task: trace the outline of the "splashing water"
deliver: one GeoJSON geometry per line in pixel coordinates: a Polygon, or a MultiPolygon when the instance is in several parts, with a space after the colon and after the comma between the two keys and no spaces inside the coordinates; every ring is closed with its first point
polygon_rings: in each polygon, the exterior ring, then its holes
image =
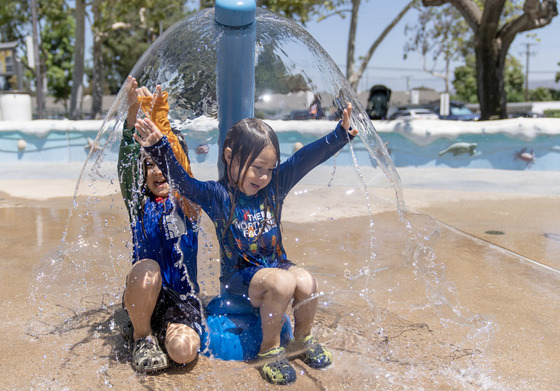
{"type": "MultiPolygon", "coordinates": [[[[289,258],[313,273],[320,285],[319,306],[313,333],[335,352],[335,366],[327,371],[313,372],[297,363],[298,385],[310,389],[369,389],[508,388],[494,378],[484,353],[493,342],[495,326],[489,317],[472,312],[460,303],[454,278],[446,276],[446,263],[436,254],[454,255],[453,243],[459,234],[426,216],[411,213],[406,208],[398,175],[383,144],[352,89],[328,55],[305,30],[283,18],[259,8],[257,15],[256,88],[255,115],[268,121],[282,139],[292,144],[296,133],[314,139],[334,128],[344,102],[353,102],[352,126],[359,130],[359,135],[348,148],[349,153],[337,155],[336,170],[327,163],[314,170],[289,196],[284,207],[284,243],[289,258]],[[317,120],[293,121],[289,119],[308,117],[310,96],[320,96],[323,116],[317,120]]],[[[257,388],[263,384],[250,364],[226,362],[202,357],[193,366],[173,368],[157,377],[130,376],[129,356],[117,332],[124,320],[120,302],[132,248],[127,214],[118,187],[115,159],[128,106],[123,88],[105,120],[82,171],[61,243],[37,268],[32,283],[32,299],[39,310],[28,328],[28,336],[53,342],[48,354],[69,368],[93,373],[91,383],[107,387],[134,382],[149,388],[257,388]],[[70,348],[70,355],[61,360],[63,348],[70,348]]],[[[188,17],[165,32],[138,61],[131,74],[152,92],[159,83],[169,94],[171,123],[185,134],[190,151],[194,175],[202,180],[217,179],[217,152],[216,47],[220,37],[215,28],[212,8],[188,17]],[[211,144],[206,161],[194,162],[192,153],[200,144],[211,144]]],[[[218,293],[219,256],[211,223],[203,217],[199,239],[199,276],[202,293],[209,297],[218,293]]],[[[76,380],[71,374],[58,378],[56,386],[66,386],[76,380]]],[[[37,379],[36,384],[54,386],[46,379],[37,379]]]]}

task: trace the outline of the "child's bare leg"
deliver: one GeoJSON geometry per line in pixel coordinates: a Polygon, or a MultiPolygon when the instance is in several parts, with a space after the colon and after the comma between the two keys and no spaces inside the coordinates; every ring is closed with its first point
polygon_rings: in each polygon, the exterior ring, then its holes
{"type": "Polygon", "coordinates": [[[294,304],[293,302],[295,324],[294,331],[295,340],[293,345],[295,349],[304,349],[303,353],[299,357],[305,363],[311,367],[317,369],[326,367],[332,364],[333,360],[333,356],[331,352],[319,344],[311,334],[311,330],[318,305],[317,299],[312,297],[318,290],[318,285],[316,279],[307,271],[293,266],[289,271],[294,277],[297,283],[294,295],[294,304]]]}
{"type": "Polygon", "coordinates": [[[318,285],[316,280],[307,270],[296,267],[291,267],[289,271],[296,281],[296,288],[294,294],[294,300],[293,304],[294,312],[294,336],[296,340],[300,340],[310,335],[318,303],[316,299],[309,299],[318,291],[318,285]]]}
{"type": "Polygon", "coordinates": [[[266,268],[258,271],[254,276],[250,283],[249,290],[249,297],[253,306],[260,308],[262,331],[263,336],[260,351],[261,354],[273,348],[280,346],[280,335],[282,327],[282,323],[288,304],[293,297],[296,286],[296,279],[288,272],[280,269],[272,268],[266,268]]]}
{"type": "Polygon", "coordinates": [[[200,338],[197,332],[187,325],[176,323],[172,323],[167,327],[165,345],[167,351],[171,359],[177,363],[184,364],[191,362],[196,358],[200,345],[200,338]]]}
{"type": "Polygon", "coordinates": [[[149,259],[144,259],[135,264],[127,277],[127,284],[124,295],[125,306],[134,328],[134,333],[133,337],[135,341],[152,333],[151,325],[150,323],[152,314],[156,305],[162,283],[159,265],[156,261],[149,259]]]}

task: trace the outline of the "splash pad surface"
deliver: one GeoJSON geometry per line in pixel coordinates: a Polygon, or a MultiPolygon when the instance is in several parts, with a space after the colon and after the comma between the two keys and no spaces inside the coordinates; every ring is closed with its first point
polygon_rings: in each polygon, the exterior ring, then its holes
{"type": "MultiPolygon", "coordinates": [[[[370,315],[374,324],[385,329],[384,335],[364,332],[354,318],[372,310],[360,301],[342,302],[332,312],[324,302],[317,320],[318,327],[325,330],[321,337],[335,350],[336,366],[326,371],[314,371],[295,361],[299,376],[296,386],[308,389],[405,389],[418,386],[428,390],[445,389],[553,389],[558,383],[558,333],[554,318],[558,309],[557,276],[497,247],[458,233],[442,224],[436,254],[445,267],[447,279],[455,284],[462,306],[491,317],[494,325],[488,344],[479,352],[448,344],[454,335],[439,339],[437,323],[415,320],[414,311],[385,311],[370,315]],[[348,330],[339,336],[331,330],[348,330]],[[373,351],[362,351],[367,344],[373,351]],[[365,336],[373,339],[364,344],[365,336]]],[[[129,355],[118,331],[123,320],[118,301],[109,294],[104,297],[81,297],[85,304],[93,307],[88,313],[76,316],[62,305],[59,309],[65,316],[65,322],[32,326],[31,320],[36,318],[36,308],[29,300],[29,280],[33,278],[42,258],[56,249],[72,203],[71,192],[58,186],[59,180],[53,179],[50,186],[57,197],[41,201],[2,194],[0,207],[2,240],[2,296],[8,298],[2,303],[3,367],[9,368],[3,383],[6,389],[102,388],[111,386],[116,389],[143,387],[158,389],[196,389],[201,386],[217,389],[240,387],[247,389],[267,389],[255,370],[243,363],[221,362],[201,356],[194,366],[174,368],[158,376],[136,375],[128,363],[129,355]]],[[[483,189],[476,198],[467,192],[441,189],[443,182],[435,188],[406,188],[406,172],[404,186],[407,203],[411,209],[435,216],[438,220],[490,241],[499,238],[504,246],[532,259],[546,261],[551,267],[560,264],[557,241],[533,242],[525,236],[542,237],[557,225],[558,217],[551,214],[559,199],[539,193],[498,193],[483,189]],[[490,228],[506,232],[500,236],[483,235],[490,228]]],[[[309,195],[315,185],[297,187],[285,219],[285,230],[292,239],[289,251],[314,272],[323,287],[338,283],[330,276],[348,257],[335,242],[324,238],[345,237],[345,245],[357,247],[366,238],[361,227],[369,222],[368,215],[335,216],[333,222],[318,212],[306,222],[297,218],[303,208],[314,208],[318,199],[309,195]]],[[[378,238],[390,252],[400,228],[383,212],[374,220],[385,227],[386,234],[378,238]]],[[[126,217],[114,209],[112,197],[104,195],[100,201],[105,211],[98,216],[102,221],[116,215],[125,225],[126,217]]],[[[319,204],[324,210],[336,203],[345,203],[349,197],[345,188],[341,193],[321,196],[319,204]]],[[[412,303],[426,292],[413,290],[403,293],[402,303],[412,303]]],[[[429,179],[436,169],[411,173],[429,179]]],[[[29,190],[28,198],[43,191],[39,183],[29,190]]],[[[123,278],[129,268],[124,265],[114,273],[123,278]]],[[[73,281],[58,280],[61,286],[73,281]]],[[[104,254],[110,254],[109,245],[104,248],[104,254]]],[[[94,253],[98,249],[90,248],[86,253],[94,253]]]]}
{"type": "MultiPolygon", "coordinates": [[[[403,204],[399,177],[370,123],[357,103],[353,124],[360,128],[360,143],[369,153],[364,162],[356,157],[357,172],[334,165],[310,174],[309,179],[319,183],[303,182],[295,188],[284,206],[293,216],[284,218],[285,245],[290,258],[309,269],[320,281],[319,310],[314,329],[315,336],[334,351],[336,365],[325,371],[313,371],[294,360],[298,374],[297,389],[406,389],[410,388],[441,389],[500,389],[523,388],[546,389],[557,382],[557,335],[553,323],[558,305],[558,278],[553,265],[548,268],[455,230],[426,216],[407,212],[403,204]]],[[[7,334],[20,344],[6,341],[20,361],[33,369],[32,379],[16,377],[8,379],[12,388],[144,387],[158,389],[234,388],[259,389],[268,387],[249,363],[227,362],[201,357],[188,367],[174,367],[159,376],[136,375],[130,367],[128,353],[118,333],[124,317],[119,305],[125,276],[130,267],[130,231],[113,166],[106,153],[118,141],[124,110],[122,96],[96,138],[98,146],[86,163],[72,206],[44,201],[44,205],[6,198],[3,219],[8,260],[4,265],[7,274],[31,279],[30,289],[12,279],[6,285],[15,299],[5,303],[7,334]],[[51,237],[55,229],[62,233],[62,240],[51,237]]],[[[276,30],[265,30],[267,40],[260,43],[257,63],[279,71],[273,78],[265,73],[259,80],[283,79],[293,86],[309,83],[308,90],[322,93],[325,111],[335,117],[341,101],[357,101],[330,63],[310,39],[303,48],[284,25],[281,40],[273,34],[276,30]],[[293,64],[285,62],[293,57],[300,61],[293,64]]],[[[176,70],[166,56],[157,56],[157,45],[133,72],[149,89],[160,83],[176,97],[170,114],[185,122],[203,115],[216,115],[212,85],[213,73],[195,72],[195,78],[189,65],[176,70]]],[[[203,219],[199,253],[201,293],[209,297],[217,293],[218,256],[210,222],[203,219]]],[[[206,38],[196,41],[211,49],[215,35],[193,22],[195,30],[206,38]]],[[[201,51],[205,70],[213,69],[209,51],[201,51]]],[[[211,179],[215,172],[194,172],[200,179],[211,179]]],[[[275,18],[265,13],[265,25],[275,18]]],[[[425,197],[436,199],[433,192],[425,197]]]]}

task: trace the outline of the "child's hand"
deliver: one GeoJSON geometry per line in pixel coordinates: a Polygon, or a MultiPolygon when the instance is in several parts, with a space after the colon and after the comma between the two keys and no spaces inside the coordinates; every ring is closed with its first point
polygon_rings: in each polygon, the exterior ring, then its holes
{"type": "Polygon", "coordinates": [[[355,136],[358,134],[358,130],[354,129],[350,130],[350,122],[352,109],[352,105],[349,101],[346,107],[343,112],[342,127],[346,129],[350,135],[355,136]]]}
{"type": "Polygon", "coordinates": [[[138,133],[133,136],[142,147],[147,147],[152,146],[158,142],[164,136],[161,132],[153,122],[149,119],[141,120],[143,119],[137,119],[135,126],[138,133]]]}
{"type": "MultiPolygon", "coordinates": [[[[143,86],[144,87],[139,88],[136,90],[139,97],[152,97],[152,93],[149,91],[147,87],[143,86]]],[[[157,85],[156,88],[157,99],[162,97],[162,90],[161,85],[157,85]]]]}
{"type": "Polygon", "coordinates": [[[137,90],[138,85],[136,79],[129,75],[127,78],[125,86],[127,95],[127,104],[128,108],[127,119],[127,127],[131,127],[135,122],[137,113],[139,109],[140,103],[138,99],[138,95],[137,90]]]}

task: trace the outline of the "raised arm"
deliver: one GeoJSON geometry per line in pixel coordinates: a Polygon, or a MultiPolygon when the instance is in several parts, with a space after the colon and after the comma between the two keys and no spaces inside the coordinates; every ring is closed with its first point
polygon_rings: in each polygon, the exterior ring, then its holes
{"type": "Polygon", "coordinates": [[[176,190],[182,195],[203,208],[212,219],[212,204],[224,201],[216,199],[215,195],[214,182],[205,182],[199,181],[188,175],[184,169],[179,163],[172,152],[171,147],[167,139],[153,122],[148,119],[137,119],[136,126],[138,133],[134,135],[139,144],[149,153],[153,160],[158,166],[170,184],[172,188],[176,190]]]}
{"type": "Polygon", "coordinates": [[[346,108],[343,111],[343,117],[341,125],[349,134],[352,138],[356,136],[358,133],[358,129],[351,129],[351,121],[352,105],[349,101],[346,108]]]}
{"type": "Polygon", "coordinates": [[[122,195],[129,215],[130,222],[135,221],[141,208],[138,198],[140,197],[140,192],[138,158],[140,154],[140,145],[134,141],[133,135],[135,131],[134,125],[140,105],[137,92],[137,83],[135,79],[129,76],[126,82],[128,110],[127,118],[123,128],[123,135],[120,143],[117,167],[118,176],[122,195]]]}
{"type": "Polygon", "coordinates": [[[156,93],[155,97],[151,94],[147,88],[143,87],[138,90],[139,99],[142,109],[151,120],[166,137],[171,145],[176,158],[190,176],[193,176],[188,157],[181,146],[176,134],[172,131],[168,117],[169,110],[168,97],[168,92],[163,92],[159,84],[156,88],[156,93]]]}
{"type": "MultiPolygon", "coordinates": [[[[169,110],[168,97],[168,93],[163,91],[160,85],[157,85],[155,96],[145,87],[138,89],[139,100],[143,111],[167,138],[172,148],[174,154],[178,162],[189,176],[193,177],[192,171],[188,157],[185,151],[181,145],[176,135],[171,128],[168,116],[169,110]]],[[[198,219],[200,212],[200,208],[184,197],[181,201],[181,205],[186,215],[194,222],[198,219]]]]}
{"type": "Polygon", "coordinates": [[[351,129],[351,118],[352,106],[349,102],[343,112],[343,118],[337,125],[334,131],[319,139],[314,142],[303,147],[293,155],[285,162],[280,165],[278,174],[279,176],[280,196],[284,197],[290,190],[296,184],[308,173],[318,165],[324,162],[334,155],[346,145],[352,138],[358,134],[358,129],[351,129]]]}

